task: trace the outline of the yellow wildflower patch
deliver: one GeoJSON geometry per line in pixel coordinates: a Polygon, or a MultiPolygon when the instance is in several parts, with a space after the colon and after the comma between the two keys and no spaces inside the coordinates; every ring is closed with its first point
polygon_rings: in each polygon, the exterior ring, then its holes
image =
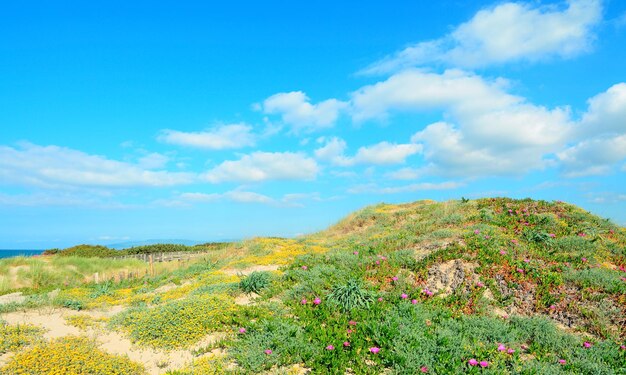
{"type": "Polygon", "coordinates": [[[49,342],[40,343],[27,350],[15,355],[4,368],[0,369],[0,374],[7,375],[109,375],[125,375],[130,374],[137,375],[146,374],[145,370],[141,365],[131,361],[127,358],[109,354],[97,349],[93,341],[83,337],[73,337],[69,336],[49,342]]]}

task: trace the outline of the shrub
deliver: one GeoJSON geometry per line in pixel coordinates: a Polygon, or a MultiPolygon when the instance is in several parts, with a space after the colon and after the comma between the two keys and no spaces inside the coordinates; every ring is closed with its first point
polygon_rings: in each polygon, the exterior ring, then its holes
{"type": "Polygon", "coordinates": [[[91,257],[98,257],[103,258],[107,257],[120,256],[119,252],[104,246],[98,245],[92,245],[82,244],[65,249],[58,252],[57,254],[61,256],[91,257]]]}
{"type": "Polygon", "coordinates": [[[336,286],[327,297],[329,301],[339,307],[343,311],[350,311],[354,309],[364,308],[368,308],[370,303],[372,302],[374,298],[371,292],[363,288],[360,282],[354,279],[350,279],[346,284],[342,285],[336,286]]]}
{"type": "Polygon", "coordinates": [[[261,272],[255,271],[243,278],[240,282],[239,286],[244,293],[260,293],[262,289],[266,288],[270,284],[271,280],[271,273],[264,271],[261,272]]]}
{"type": "Polygon", "coordinates": [[[224,329],[224,325],[230,325],[237,322],[237,312],[229,297],[223,296],[203,296],[201,297],[191,297],[150,308],[144,306],[130,309],[112,318],[111,325],[127,332],[133,342],[157,348],[182,348],[190,346],[206,335],[219,329],[224,329]]]}

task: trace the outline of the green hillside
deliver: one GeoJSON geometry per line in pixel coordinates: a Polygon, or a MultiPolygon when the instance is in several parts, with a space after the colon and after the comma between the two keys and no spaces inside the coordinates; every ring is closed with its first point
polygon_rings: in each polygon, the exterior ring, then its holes
{"type": "MultiPolygon", "coordinates": [[[[81,314],[65,319],[87,336],[94,332],[111,332],[130,340],[137,349],[189,354],[190,360],[178,366],[168,363],[134,363],[131,358],[113,356],[96,339],[90,349],[101,362],[87,360],[82,365],[99,369],[89,373],[115,373],[113,368],[145,367],[149,373],[186,374],[413,374],[417,373],[448,374],[465,373],[498,374],[626,374],[626,230],[568,203],[496,198],[442,202],[422,201],[399,205],[380,204],[362,209],[324,231],[294,239],[259,238],[212,248],[205,257],[170,271],[133,280],[62,287],[54,297],[31,290],[28,302],[1,307],[6,312],[57,305],[63,312],[81,310],[81,314]],[[117,305],[117,311],[99,319],[94,312],[108,311],[117,305]],[[111,363],[105,369],[98,363],[111,363]]],[[[15,326],[7,323],[0,332],[0,353],[17,353],[6,364],[0,374],[45,374],[44,369],[72,355],[84,338],[44,339],[36,326],[16,332],[15,326]]]]}

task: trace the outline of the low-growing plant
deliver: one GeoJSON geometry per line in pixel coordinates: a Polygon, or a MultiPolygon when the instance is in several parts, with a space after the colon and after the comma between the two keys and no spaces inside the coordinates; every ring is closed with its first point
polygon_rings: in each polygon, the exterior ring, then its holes
{"type": "Polygon", "coordinates": [[[17,354],[10,359],[6,366],[0,369],[0,374],[15,375],[23,374],[34,375],[66,374],[85,375],[141,375],[147,373],[142,365],[131,361],[127,358],[106,353],[97,348],[95,342],[83,337],[73,337],[69,336],[48,342],[43,342],[17,354]]]}
{"type": "Polygon", "coordinates": [[[245,293],[260,293],[264,288],[268,287],[271,281],[271,274],[266,271],[255,271],[242,278],[239,284],[240,289],[245,293]]]}
{"type": "Polygon", "coordinates": [[[334,287],[327,297],[328,301],[336,305],[344,312],[352,311],[354,309],[359,309],[368,308],[370,304],[374,299],[374,296],[372,292],[364,288],[359,280],[351,279],[345,284],[334,287]]]}

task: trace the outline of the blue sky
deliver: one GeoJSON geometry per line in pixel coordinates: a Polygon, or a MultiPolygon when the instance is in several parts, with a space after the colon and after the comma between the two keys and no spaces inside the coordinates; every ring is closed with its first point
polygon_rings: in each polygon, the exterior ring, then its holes
{"type": "Polygon", "coordinates": [[[626,226],[626,3],[615,0],[530,1],[508,2],[442,0],[434,2],[330,2],[229,2],[218,4],[202,2],[43,2],[25,1],[2,4],[0,17],[0,248],[51,248],[83,243],[110,243],[158,238],[176,238],[205,241],[265,235],[291,236],[322,229],[354,210],[373,203],[503,196],[568,201],[626,226]]]}

